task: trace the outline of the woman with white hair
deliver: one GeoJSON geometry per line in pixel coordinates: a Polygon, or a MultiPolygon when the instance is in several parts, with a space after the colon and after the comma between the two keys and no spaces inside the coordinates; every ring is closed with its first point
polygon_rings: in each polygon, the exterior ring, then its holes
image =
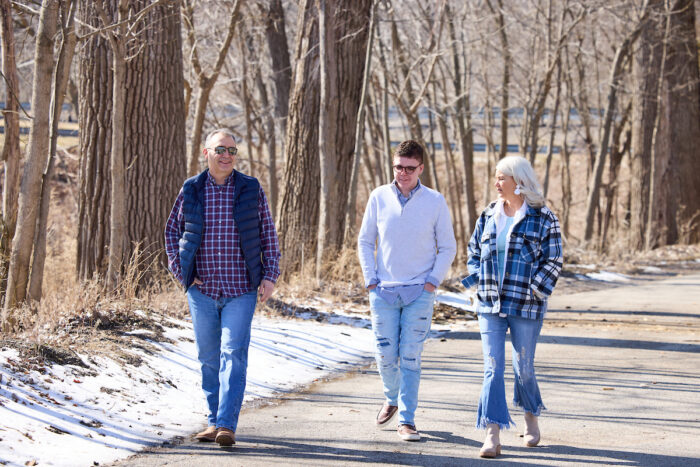
{"type": "Polygon", "coordinates": [[[511,332],[513,370],[515,374],[514,405],[524,408],[525,416],[524,442],[528,446],[536,446],[541,438],[537,419],[544,407],[534,371],[534,354],[547,306],[547,297],[552,293],[562,266],[562,250],[560,226],[557,218],[546,206],[536,174],[528,161],[521,156],[507,156],[497,164],[494,185],[499,196],[481,214],[469,243],[468,276],[461,281],[467,289],[477,284],[477,309],[484,359],[484,380],[478,408],[476,428],[486,428],[486,439],[480,451],[480,457],[495,457],[501,453],[500,430],[515,425],[509,414],[506,398],[504,378],[505,362],[505,341],[507,330],[511,332]]]}

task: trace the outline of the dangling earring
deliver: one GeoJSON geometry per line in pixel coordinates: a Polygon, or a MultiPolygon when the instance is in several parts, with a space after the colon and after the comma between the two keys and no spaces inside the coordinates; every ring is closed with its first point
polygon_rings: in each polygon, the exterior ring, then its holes
{"type": "Polygon", "coordinates": [[[521,186],[518,184],[517,184],[515,189],[514,192],[515,195],[520,195],[521,193],[521,186]]]}

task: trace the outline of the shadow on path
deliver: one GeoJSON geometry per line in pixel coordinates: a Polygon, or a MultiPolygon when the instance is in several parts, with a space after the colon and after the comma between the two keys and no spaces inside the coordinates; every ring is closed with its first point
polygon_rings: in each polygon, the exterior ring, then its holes
{"type": "MultiPolygon", "coordinates": [[[[549,344],[572,345],[599,347],[622,348],[662,351],[668,351],[692,353],[700,353],[700,345],[696,344],[654,341],[634,340],[568,336],[541,335],[538,340],[538,344],[549,344]]],[[[462,331],[458,332],[449,332],[444,336],[449,339],[470,340],[480,340],[480,334],[477,332],[462,331]]]]}
{"type": "Polygon", "coordinates": [[[694,465],[698,458],[652,454],[627,450],[595,449],[561,445],[544,445],[534,448],[519,446],[504,446],[502,456],[493,460],[481,460],[476,455],[481,443],[450,432],[438,431],[425,431],[423,440],[413,446],[434,442],[460,446],[465,450],[458,456],[437,455],[421,452],[401,452],[404,444],[367,441],[356,441],[357,446],[352,448],[336,446],[349,441],[336,439],[324,440],[324,444],[318,444],[320,440],[300,438],[281,439],[259,436],[240,436],[238,444],[230,448],[222,448],[209,444],[182,445],[163,452],[173,456],[199,455],[217,462],[234,455],[236,460],[245,464],[246,459],[261,461],[276,461],[288,465],[303,465],[308,462],[347,463],[387,463],[397,465],[432,466],[445,465],[479,465],[483,463],[512,465],[527,460],[530,465],[537,465],[538,460],[549,465],[553,462],[564,464],[571,463],[579,465],[594,464],[639,466],[694,465]]]}

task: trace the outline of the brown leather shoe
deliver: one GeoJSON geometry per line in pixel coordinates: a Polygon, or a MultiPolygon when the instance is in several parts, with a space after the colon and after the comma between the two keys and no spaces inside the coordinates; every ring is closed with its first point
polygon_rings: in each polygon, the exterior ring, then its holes
{"type": "Polygon", "coordinates": [[[217,434],[217,428],[214,426],[209,426],[203,431],[195,435],[195,439],[201,442],[214,442],[217,434]]]}
{"type": "Polygon", "coordinates": [[[227,428],[219,428],[215,440],[220,446],[230,446],[235,444],[235,433],[227,428]]]}
{"type": "Polygon", "coordinates": [[[414,425],[400,424],[397,431],[399,436],[405,441],[420,441],[420,434],[414,425]]]}
{"type": "Polygon", "coordinates": [[[398,406],[392,406],[385,403],[380,410],[377,415],[376,419],[376,423],[378,426],[382,426],[389,422],[394,416],[398,410],[398,406]]]}

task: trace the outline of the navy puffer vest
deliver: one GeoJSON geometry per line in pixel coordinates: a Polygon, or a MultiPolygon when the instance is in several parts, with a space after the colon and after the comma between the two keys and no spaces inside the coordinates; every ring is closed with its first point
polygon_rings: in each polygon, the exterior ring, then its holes
{"type": "MultiPolygon", "coordinates": [[[[234,171],[234,203],[233,214],[235,223],[239,233],[240,244],[249,279],[254,288],[258,287],[262,279],[262,267],[260,229],[260,224],[258,214],[258,198],[260,186],[256,178],[234,171]]],[[[197,274],[196,271],[195,258],[202,241],[204,230],[204,190],[208,175],[208,169],[201,173],[186,180],[183,185],[183,207],[185,223],[184,233],[179,241],[179,252],[182,275],[185,289],[191,286],[197,274]]]]}

